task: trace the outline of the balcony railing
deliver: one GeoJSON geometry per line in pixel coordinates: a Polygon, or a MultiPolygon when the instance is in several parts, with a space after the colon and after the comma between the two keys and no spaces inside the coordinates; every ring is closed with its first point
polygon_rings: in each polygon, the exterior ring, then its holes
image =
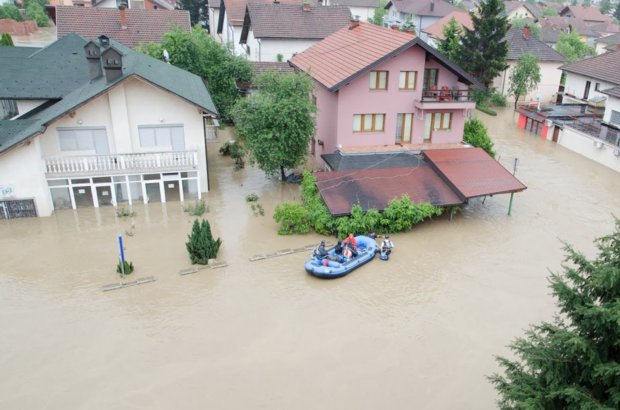
{"type": "Polygon", "coordinates": [[[448,89],[446,86],[441,89],[430,90],[426,89],[422,91],[422,101],[425,102],[474,102],[473,95],[474,94],[467,89],[448,89]]]}
{"type": "Polygon", "coordinates": [[[44,159],[47,174],[119,174],[127,172],[145,171],[182,170],[195,169],[198,165],[198,155],[197,151],[176,151],[174,152],[163,152],[101,155],[51,157],[44,159]]]}

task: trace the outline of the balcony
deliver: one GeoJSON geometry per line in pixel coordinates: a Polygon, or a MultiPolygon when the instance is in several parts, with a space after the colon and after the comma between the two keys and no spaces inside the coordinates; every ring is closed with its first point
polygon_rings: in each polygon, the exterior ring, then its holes
{"type": "Polygon", "coordinates": [[[475,102],[473,98],[473,92],[467,89],[451,89],[444,85],[441,89],[422,90],[421,100],[416,100],[414,104],[416,108],[425,109],[471,109],[475,108],[475,102]]]}
{"type": "Polygon", "coordinates": [[[163,152],[120,154],[77,156],[49,157],[44,159],[46,176],[51,177],[75,176],[80,175],[89,176],[149,172],[168,172],[194,170],[198,168],[198,151],[181,151],[171,152],[163,152]]]}

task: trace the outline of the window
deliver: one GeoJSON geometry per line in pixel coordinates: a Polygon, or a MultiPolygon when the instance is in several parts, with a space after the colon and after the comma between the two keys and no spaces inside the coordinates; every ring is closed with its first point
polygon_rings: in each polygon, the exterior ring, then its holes
{"type": "Polygon", "coordinates": [[[171,149],[174,151],[185,151],[184,134],[184,129],[182,125],[166,126],[149,125],[147,126],[138,126],[140,145],[143,148],[160,148],[171,149]]]}
{"type": "Polygon", "coordinates": [[[61,151],[94,151],[99,155],[104,155],[109,153],[106,129],[104,128],[82,128],[57,128],[59,145],[61,151]]]}
{"type": "Polygon", "coordinates": [[[438,72],[439,70],[435,68],[431,68],[429,69],[425,69],[424,78],[424,89],[426,90],[430,90],[438,85],[438,72]]]}
{"type": "Polygon", "coordinates": [[[611,110],[611,113],[610,122],[617,125],[620,125],[620,112],[613,110],[611,110]]]}
{"type": "Polygon", "coordinates": [[[596,82],[598,83],[595,83],[595,91],[599,91],[600,87],[600,83],[596,82]]]}
{"type": "Polygon", "coordinates": [[[451,113],[434,113],[433,116],[433,129],[436,130],[447,130],[451,129],[451,113]]]}
{"type": "Polygon", "coordinates": [[[401,71],[399,81],[399,89],[404,90],[416,90],[417,72],[415,71],[401,71]]]}
{"type": "Polygon", "coordinates": [[[353,120],[353,132],[380,132],[384,130],[384,122],[385,114],[355,114],[353,120]]]}
{"type": "Polygon", "coordinates": [[[586,82],[583,99],[586,100],[588,99],[589,95],[589,94],[591,83],[590,81],[586,81],[586,82]]]}
{"type": "Polygon", "coordinates": [[[397,115],[396,142],[404,142],[408,143],[411,142],[412,131],[413,125],[413,119],[414,117],[412,113],[403,113],[397,115]]]}
{"type": "Polygon", "coordinates": [[[387,90],[388,71],[371,71],[370,76],[370,90],[387,90]]]}

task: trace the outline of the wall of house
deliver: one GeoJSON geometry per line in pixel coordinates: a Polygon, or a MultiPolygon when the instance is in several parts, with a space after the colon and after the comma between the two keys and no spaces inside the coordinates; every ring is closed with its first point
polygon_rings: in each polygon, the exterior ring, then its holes
{"type": "Polygon", "coordinates": [[[315,157],[320,160],[320,155],[334,152],[337,148],[337,135],[336,133],[338,121],[338,93],[333,93],[316,81],[313,93],[316,99],[317,109],[315,124],[316,129],[315,138],[318,142],[315,146],[315,157]],[[318,145],[319,139],[323,144],[322,146],[318,145]]]}
{"type": "MultiPolygon", "coordinates": [[[[262,39],[260,46],[260,60],[254,60],[254,58],[249,59],[253,61],[277,61],[277,54],[283,54],[283,61],[289,60],[295,53],[299,53],[304,51],[321,40],[305,39],[262,39]]],[[[258,57],[257,45],[251,51],[251,57],[258,57]]],[[[256,41],[255,44],[259,44],[256,41]]]]}
{"type": "MultiPolygon", "coordinates": [[[[611,123],[611,118],[612,110],[618,112],[620,112],[620,98],[617,98],[612,96],[608,96],[608,100],[606,101],[604,117],[604,121],[608,123],[611,123]]],[[[616,124],[614,125],[620,126],[620,124],[616,124]]]]}
{"type": "Polygon", "coordinates": [[[210,31],[210,35],[218,41],[222,41],[220,37],[217,33],[217,27],[219,19],[219,15],[220,9],[218,8],[210,7],[208,8],[209,22],[210,26],[209,27],[210,31]]]}
{"type": "Polygon", "coordinates": [[[218,35],[221,36],[221,41],[232,53],[236,55],[245,56],[245,51],[239,43],[241,36],[242,26],[235,26],[229,25],[228,18],[225,12],[224,18],[224,22],[223,24],[222,33],[218,35]]]}
{"type": "MultiPolygon", "coordinates": [[[[425,62],[425,51],[416,46],[375,68],[375,70],[389,70],[388,81],[388,91],[369,90],[370,73],[366,73],[339,90],[338,105],[338,123],[337,128],[338,142],[344,146],[365,146],[394,145],[396,140],[396,130],[397,114],[402,113],[415,113],[413,133],[411,144],[423,144],[424,117],[421,111],[416,114],[414,109],[414,100],[421,100],[425,62]],[[353,114],[371,114],[373,113],[385,114],[384,132],[353,132],[353,114]],[[401,71],[417,71],[416,90],[399,90],[399,76],[401,71]]],[[[463,115],[453,115],[453,122],[450,130],[433,133],[432,142],[449,143],[462,141],[464,110],[455,110],[463,115]]],[[[467,88],[458,82],[457,77],[434,60],[427,62],[425,68],[439,68],[438,89],[443,86],[467,88]]],[[[452,110],[444,109],[433,112],[452,112],[452,110]]]]}
{"type": "Polygon", "coordinates": [[[67,115],[52,124],[41,137],[42,157],[86,155],[95,155],[96,151],[61,151],[58,136],[58,128],[105,127],[108,139],[110,153],[130,153],[172,151],[172,147],[166,148],[160,147],[144,148],[140,146],[138,125],[168,125],[184,124],[185,150],[197,150],[199,154],[199,173],[202,193],[208,191],[207,180],[206,152],[202,117],[197,107],[174,95],[139,79],[135,78],[126,81],[113,88],[110,92],[95,99],[75,111],[74,117],[67,115]]]}
{"type": "Polygon", "coordinates": [[[516,18],[523,18],[535,20],[535,17],[524,6],[521,6],[517,8],[508,13],[507,17],[509,21],[516,18]]]}
{"type": "Polygon", "coordinates": [[[600,140],[582,132],[564,125],[563,131],[560,134],[558,141],[559,144],[581,155],[619,172],[620,172],[620,156],[614,155],[614,151],[620,148],[600,140]],[[602,142],[602,146],[599,149],[594,142],[602,142]]]}
{"type": "Polygon", "coordinates": [[[352,17],[358,16],[359,20],[364,21],[370,21],[368,20],[374,16],[375,7],[363,7],[349,6],[349,8],[351,12],[352,17]]]}
{"type": "Polygon", "coordinates": [[[33,109],[43,104],[49,100],[16,100],[16,104],[18,109],[19,116],[21,116],[27,113],[33,109]]]}
{"type": "MultiPolygon", "coordinates": [[[[541,80],[535,91],[532,91],[525,96],[521,96],[519,101],[526,101],[535,100],[540,96],[540,101],[545,102],[555,101],[561,78],[562,71],[558,69],[563,63],[557,62],[540,62],[539,66],[541,70],[541,80]]],[[[493,87],[499,92],[507,97],[508,101],[514,101],[514,97],[508,94],[510,87],[510,76],[517,63],[516,61],[508,61],[509,68],[503,72],[500,76],[496,77],[493,82],[493,87]]]]}
{"type": "Polygon", "coordinates": [[[50,216],[53,210],[51,196],[44,175],[44,165],[41,159],[40,137],[34,137],[30,143],[20,145],[1,154],[0,155],[0,187],[10,187],[14,193],[7,196],[0,196],[0,200],[5,199],[34,199],[37,210],[38,216],[50,216]]]}
{"type": "Polygon", "coordinates": [[[588,98],[598,97],[607,98],[605,94],[600,93],[595,90],[596,83],[600,83],[599,88],[601,91],[616,85],[609,83],[572,73],[567,73],[565,88],[565,94],[570,94],[575,96],[575,100],[569,97],[564,97],[573,100],[583,102],[584,92],[587,80],[591,82],[591,84],[588,98]]]}

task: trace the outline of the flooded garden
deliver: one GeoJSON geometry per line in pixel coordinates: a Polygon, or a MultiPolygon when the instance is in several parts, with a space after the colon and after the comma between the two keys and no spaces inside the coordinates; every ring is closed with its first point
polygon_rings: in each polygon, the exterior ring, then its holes
{"type": "Polygon", "coordinates": [[[248,408],[405,409],[495,408],[496,393],[485,377],[498,370],[494,355],[510,355],[506,345],[531,324],[552,317],[555,308],[546,282],[550,271],[558,271],[563,257],[562,240],[592,256],[593,239],[613,231],[613,215],[620,216],[620,179],[616,172],[518,128],[511,109],[492,117],[478,113],[488,127],[501,163],[511,171],[517,157],[516,175],[529,189],[515,196],[511,216],[507,216],[509,194],[474,200],[451,220],[443,216],[391,237],[396,246],[388,262],[375,260],[341,279],[326,282],[305,274],[303,266],[311,251],[250,262],[251,256],[319,243],[321,235],[278,236],[272,216],[277,203],[300,198],[298,184],[282,184],[250,166],[235,171],[232,159],[218,155],[219,144],[208,144],[210,192],[204,196],[213,235],[223,240],[217,259],[228,266],[182,275],[178,272],[191,267],[185,246],[194,219],[179,202],[134,207],[134,217],[118,218],[113,207],[58,211],[51,217],[0,221],[0,380],[0,408],[91,409],[248,408]],[[116,281],[117,234],[124,234],[127,258],[136,266],[132,277],[153,276],[156,282],[103,293],[102,286],[116,281]],[[253,193],[259,198],[251,204],[245,199],[253,193]]]}

